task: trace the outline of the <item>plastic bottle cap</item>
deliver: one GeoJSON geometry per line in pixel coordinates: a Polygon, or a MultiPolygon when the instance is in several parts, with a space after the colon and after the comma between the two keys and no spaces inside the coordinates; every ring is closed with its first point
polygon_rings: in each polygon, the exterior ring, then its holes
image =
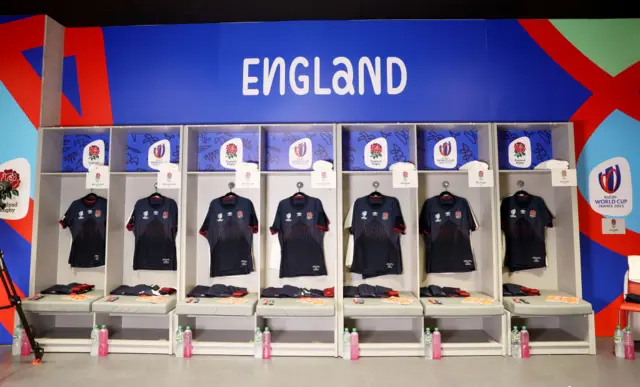
{"type": "Polygon", "coordinates": [[[352,332],[356,332],[357,331],[356,328],[353,328],[352,332]]]}
{"type": "Polygon", "coordinates": [[[516,330],[519,328],[517,326],[513,326],[513,329],[516,330]]]}
{"type": "Polygon", "coordinates": [[[426,328],[425,331],[426,332],[430,332],[430,328],[426,328]]]}
{"type": "Polygon", "coordinates": [[[190,330],[190,326],[186,326],[186,329],[189,330],[190,330]]]}
{"type": "Polygon", "coordinates": [[[182,329],[182,325],[180,325],[179,324],[178,329],[182,329]]]}
{"type": "Polygon", "coordinates": [[[95,323],[93,326],[94,329],[97,329],[98,327],[97,323],[96,325],[95,323]]]}
{"type": "Polygon", "coordinates": [[[21,326],[23,325],[19,324],[18,323],[17,328],[21,329],[23,327],[21,326]]]}
{"type": "Polygon", "coordinates": [[[106,329],[106,325],[104,323],[102,326],[103,329],[106,329]]]}
{"type": "Polygon", "coordinates": [[[434,328],[434,331],[437,332],[440,330],[438,328],[434,328]]]}
{"type": "Polygon", "coordinates": [[[348,333],[349,331],[349,329],[347,328],[345,328],[345,332],[348,333]]]}
{"type": "Polygon", "coordinates": [[[269,329],[270,328],[266,327],[264,329],[265,332],[269,331],[269,329]]]}
{"type": "Polygon", "coordinates": [[[522,330],[526,330],[526,326],[522,326],[522,330]]]}
{"type": "Polygon", "coordinates": [[[618,331],[620,329],[620,325],[619,324],[616,328],[618,331]]]}

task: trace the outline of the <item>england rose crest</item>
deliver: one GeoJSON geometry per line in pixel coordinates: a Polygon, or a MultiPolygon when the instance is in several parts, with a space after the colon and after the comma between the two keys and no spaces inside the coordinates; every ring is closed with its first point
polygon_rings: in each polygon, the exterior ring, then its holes
{"type": "Polygon", "coordinates": [[[227,158],[232,159],[237,158],[237,155],[238,149],[236,145],[232,143],[226,145],[226,154],[227,158]]]}
{"type": "Polygon", "coordinates": [[[515,156],[518,158],[524,157],[526,154],[526,148],[525,144],[521,142],[517,142],[514,146],[514,148],[515,156]]]}
{"type": "Polygon", "coordinates": [[[381,145],[377,143],[373,143],[370,147],[370,155],[372,159],[377,159],[382,157],[382,147],[381,145]]]}
{"type": "Polygon", "coordinates": [[[97,145],[93,145],[89,147],[89,159],[90,161],[94,161],[98,159],[100,155],[100,149],[97,145]]]}
{"type": "Polygon", "coordinates": [[[15,196],[19,196],[19,193],[18,189],[20,185],[21,181],[20,180],[20,176],[17,172],[12,169],[8,169],[0,172],[0,181],[8,182],[11,184],[12,188],[10,192],[3,193],[0,198],[1,200],[10,199],[15,196]]]}

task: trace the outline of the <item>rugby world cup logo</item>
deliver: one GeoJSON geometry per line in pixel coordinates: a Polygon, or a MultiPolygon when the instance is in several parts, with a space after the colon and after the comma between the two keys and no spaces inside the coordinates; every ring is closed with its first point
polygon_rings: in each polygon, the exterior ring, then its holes
{"type": "Polygon", "coordinates": [[[620,188],[621,180],[622,180],[619,165],[616,165],[608,167],[602,172],[598,173],[598,178],[599,184],[603,191],[608,194],[613,194],[620,188]]]}
{"type": "Polygon", "coordinates": [[[295,155],[299,157],[303,157],[306,155],[307,151],[307,149],[306,142],[300,142],[300,143],[294,146],[294,151],[295,155]]]}
{"type": "Polygon", "coordinates": [[[451,148],[451,143],[452,142],[448,141],[441,144],[440,143],[439,150],[440,154],[445,157],[450,155],[452,147],[451,148]]]}
{"type": "Polygon", "coordinates": [[[159,144],[153,148],[153,153],[155,157],[159,159],[163,157],[165,155],[166,147],[165,149],[165,144],[159,144]]]}

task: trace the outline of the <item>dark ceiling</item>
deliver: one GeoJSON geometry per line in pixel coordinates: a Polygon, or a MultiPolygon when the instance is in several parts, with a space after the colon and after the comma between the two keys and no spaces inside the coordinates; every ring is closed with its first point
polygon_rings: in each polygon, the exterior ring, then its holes
{"type": "Polygon", "coordinates": [[[65,26],[95,26],[249,21],[353,19],[404,19],[473,18],[626,18],[640,16],[639,6],[631,7],[639,0],[558,0],[554,1],[542,0],[535,1],[525,0],[500,1],[480,0],[434,0],[412,1],[397,0],[393,1],[363,0],[266,0],[260,1],[246,0],[38,0],[0,0],[0,15],[18,15],[47,14],[65,26]]]}

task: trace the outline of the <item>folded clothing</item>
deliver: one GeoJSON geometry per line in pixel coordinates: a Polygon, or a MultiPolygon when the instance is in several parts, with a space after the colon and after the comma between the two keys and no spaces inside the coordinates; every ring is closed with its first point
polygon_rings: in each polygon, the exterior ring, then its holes
{"type": "Polygon", "coordinates": [[[327,288],[323,290],[302,288],[288,285],[284,285],[282,288],[268,287],[263,290],[260,297],[271,298],[315,298],[334,297],[334,288],[327,288]]]}
{"type": "Polygon", "coordinates": [[[57,284],[45,289],[40,292],[42,294],[60,294],[64,295],[79,294],[83,294],[92,290],[96,287],[93,285],[81,283],[72,283],[65,285],[57,284]]]}
{"type": "Polygon", "coordinates": [[[199,285],[195,286],[192,290],[187,293],[187,297],[211,298],[245,297],[248,293],[246,288],[231,286],[220,284],[215,284],[210,286],[199,285]]]}
{"type": "Polygon", "coordinates": [[[352,298],[356,297],[363,298],[387,298],[393,296],[397,296],[398,292],[390,288],[365,284],[362,284],[356,287],[354,286],[343,286],[343,298],[352,298]]]}
{"type": "Polygon", "coordinates": [[[471,295],[467,292],[459,288],[449,287],[441,287],[437,285],[428,285],[430,286],[420,288],[420,297],[454,297],[452,298],[461,297],[468,297],[471,295]]]}
{"type": "Polygon", "coordinates": [[[509,283],[505,283],[503,286],[503,296],[540,296],[540,290],[533,288],[528,288],[518,284],[509,283]]]}
{"type": "Polygon", "coordinates": [[[176,289],[168,287],[161,287],[157,285],[152,285],[141,284],[134,286],[122,285],[118,287],[110,292],[111,295],[134,296],[155,296],[172,295],[176,293],[176,289]]]}
{"type": "Polygon", "coordinates": [[[624,301],[632,303],[636,303],[640,304],[640,295],[636,294],[627,294],[624,301]]]}

